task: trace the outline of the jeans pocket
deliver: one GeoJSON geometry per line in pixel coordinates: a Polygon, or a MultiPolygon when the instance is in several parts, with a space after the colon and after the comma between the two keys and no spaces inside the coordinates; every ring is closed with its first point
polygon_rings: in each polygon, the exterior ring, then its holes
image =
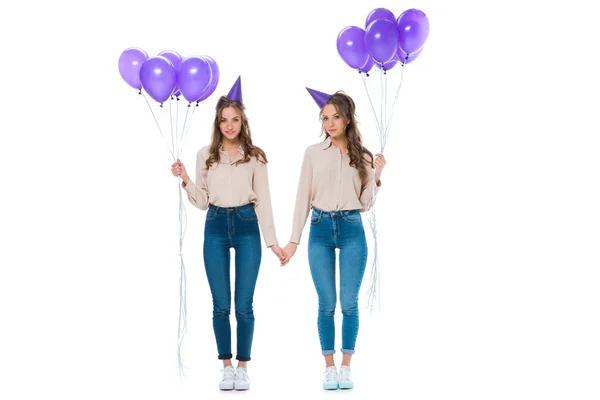
{"type": "Polygon", "coordinates": [[[241,219],[245,221],[255,221],[257,220],[257,216],[255,211],[253,207],[243,207],[245,208],[240,208],[236,209],[236,213],[239,217],[241,219]]]}
{"type": "Polygon", "coordinates": [[[209,221],[215,218],[218,214],[218,209],[210,207],[208,211],[207,210],[206,220],[209,221]]]}
{"type": "Polygon", "coordinates": [[[313,209],[311,216],[311,224],[317,224],[320,222],[322,213],[321,211],[316,211],[318,210],[313,209]]]}
{"type": "Polygon", "coordinates": [[[354,211],[342,212],[342,218],[346,221],[352,223],[361,222],[361,216],[359,211],[356,211],[352,210],[354,211]]]}

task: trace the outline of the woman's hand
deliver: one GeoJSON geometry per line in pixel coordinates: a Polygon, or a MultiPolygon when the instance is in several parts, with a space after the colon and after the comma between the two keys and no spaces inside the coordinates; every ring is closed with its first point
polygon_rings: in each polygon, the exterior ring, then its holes
{"type": "Polygon", "coordinates": [[[185,187],[189,181],[189,177],[186,171],[186,169],[179,159],[178,158],[176,162],[172,164],[171,169],[173,175],[177,177],[180,177],[183,181],[185,187]]]}
{"type": "Polygon", "coordinates": [[[289,258],[283,249],[280,248],[278,244],[275,244],[269,247],[273,252],[279,259],[282,267],[283,266],[285,265],[289,262],[289,258]]]}
{"type": "Polygon", "coordinates": [[[383,154],[379,153],[380,154],[376,154],[376,157],[374,162],[375,170],[375,182],[377,182],[380,180],[382,172],[386,164],[386,162],[385,158],[383,154]]]}
{"type": "Polygon", "coordinates": [[[296,251],[298,244],[293,242],[289,242],[284,248],[283,250],[287,256],[288,257],[286,263],[293,257],[296,251]]]}

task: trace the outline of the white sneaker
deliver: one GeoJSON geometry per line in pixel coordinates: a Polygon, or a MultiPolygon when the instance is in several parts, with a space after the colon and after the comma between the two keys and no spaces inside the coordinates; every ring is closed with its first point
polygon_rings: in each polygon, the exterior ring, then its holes
{"type": "Polygon", "coordinates": [[[219,384],[219,389],[222,390],[233,390],[234,388],[234,384],[235,370],[233,366],[227,366],[222,369],[222,378],[220,383],[219,384]]]}
{"type": "Polygon", "coordinates": [[[340,368],[339,373],[339,388],[342,389],[351,389],[353,388],[353,384],[351,370],[349,366],[342,365],[340,368]]]}
{"type": "Polygon", "coordinates": [[[234,381],[235,379],[235,390],[248,390],[250,386],[250,380],[246,369],[238,367],[237,369],[236,369],[234,381]]]}
{"type": "Polygon", "coordinates": [[[338,375],[337,370],[335,366],[330,366],[332,367],[327,367],[324,373],[323,385],[323,389],[328,390],[334,390],[338,389],[338,375]]]}

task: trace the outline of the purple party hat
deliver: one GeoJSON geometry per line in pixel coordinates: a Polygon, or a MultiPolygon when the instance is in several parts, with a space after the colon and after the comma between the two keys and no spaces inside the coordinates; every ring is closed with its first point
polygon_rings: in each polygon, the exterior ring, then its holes
{"type": "Polygon", "coordinates": [[[331,95],[315,90],[311,89],[307,87],[308,88],[306,88],[319,107],[319,108],[323,108],[326,103],[330,99],[331,95]]]}
{"type": "Polygon", "coordinates": [[[243,102],[242,95],[241,81],[241,77],[240,75],[233,85],[226,97],[230,100],[233,101],[243,102]]]}

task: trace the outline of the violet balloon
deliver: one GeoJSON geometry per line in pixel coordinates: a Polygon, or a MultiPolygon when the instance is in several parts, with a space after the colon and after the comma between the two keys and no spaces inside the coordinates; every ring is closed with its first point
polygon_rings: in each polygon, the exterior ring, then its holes
{"type": "MultiPolygon", "coordinates": [[[[182,61],[183,57],[181,55],[174,51],[170,50],[166,50],[161,52],[157,55],[167,58],[173,65],[176,71],[178,70],[179,65],[182,61]]],[[[179,96],[181,93],[179,89],[179,85],[177,84],[176,83],[173,93],[174,96],[179,96]]]]}
{"type": "Polygon", "coordinates": [[[153,99],[161,104],[170,97],[177,81],[177,73],[172,63],[164,57],[160,56],[155,56],[147,59],[142,65],[140,72],[140,78],[143,88],[153,99]]]}
{"type": "Polygon", "coordinates": [[[429,21],[425,13],[417,9],[410,9],[403,12],[398,18],[396,22],[399,37],[398,46],[404,53],[409,54],[415,53],[423,47],[428,37],[430,28],[429,21]]]}
{"type": "Polygon", "coordinates": [[[206,90],[200,97],[196,102],[201,102],[213,94],[219,82],[220,74],[219,68],[215,60],[212,57],[204,55],[206,56],[201,56],[208,62],[211,72],[211,76],[208,88],[206,90]]]}
{"type": "Polygon", "coordinates": [[[208,88],[212,75],[211,68],[208,61],[204,58],[197,56],[191,56],[184,59],[179,66],[178,75],[178,79],[179,87],[184,98],[191,103],[192,102],[198,101],[208,88]]]}
{"type": "Polygon", "coordinates": [[[337,49],[340,56],[346,64],[355,69],[359,69],[367,62],[369,55],[365,43],[365,32],[362,28],[355,26],[348,26],[343,29],[340,32],[337,39],[337,49]]]}
{"type": "Polygon", "coordinates": [[[123,51],[119,58],[118,65],[119,71],[121,76],[128,85],[138,90],[142,88],[142,84],[140,80],[140,70],[144,62],[148,59],[148,55],[143,49],[132,47],[123,51]]]}
{"type": "Polygon", "coordinates": [[[398,31],[395,23],[385,19],[379,19],[371,22],[365,32],[365,42],[368,52],[375,61],[383,64],[391,60],[396,54],[398,47],[398,31]]]}
{"type": "Polygon", "coordinates": [[[366,19],[365,25],[365,29],[369,26],[372,21],[379,19],[385,19],[390,20],[390,21],[395,23],[396,22],[396,18],[393,13],[389,10],[385,8],[376,8],[369,13],[366,19]]]}
{"type": "Polygon", "coordinates": [[[376,63],[375,65],[380,69],[384,71],[388,71],[392,69],[399,61],[395,56],[393,59],[383,64],[376,63]]]}
{"type": "Polygon", "coordinates": [[[409,54],[404,53],[401,49],[398,49],[397,55],[398,61],[404,64],[408,64],[414,61],[421,53],[423,49],[424,48],[422,48],[417,51],[413,53],[409,54]]]}
{"type": "Polygon", "coordinates": [[[367,62],[360,68],[360,72],[367,73],[371,70],[375,63],[375,62],[372,57],[369,56],[367,62]]]}

